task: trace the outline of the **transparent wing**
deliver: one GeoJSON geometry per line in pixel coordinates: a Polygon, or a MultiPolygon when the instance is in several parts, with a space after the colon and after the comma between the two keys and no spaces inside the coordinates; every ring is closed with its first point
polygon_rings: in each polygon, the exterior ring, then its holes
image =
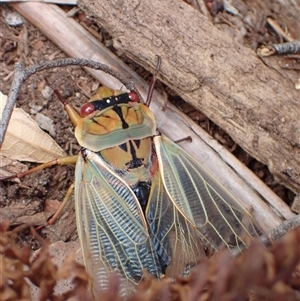
{"type": "Polygon", "coordinates": [[[189,220],[185,218],[173,203],[169,197],[162,181],[160,173],[157,172],[152,180],[151,190],[148,203],[146,210],[146,214],[149,225],[153,245],[160,259],[164,274],[173,277],[177,275],[183,276],[189,274],[190,270],[199,262],[201,258],[205,257],[204,250],[204,246],[200,239],[196,230],[189,220]]]}
{"type": "Polygon", "coordinates": [[[81,244],[84,260],[87,269],[93,280],[92,284],[94,293],[97,294],[107,288],[109,275],[110,273],[115,272],[119,273],[121,280],[121,291],[122,295],[129,295],[140,281],[142,276],[142,270],[146,269],[155,277],[160,277],[161,273],[160,266],[157,264],[158,260],[153,252],[144,216],[137,199],[128,185],[117,175],[111,171],[97,154],[86,150],[87,155],[84,159],[80,155],[76,166],[75,187],[76,217],[77,227],[81,244]]]}
{"type": "Polygon", "coordinates": [[[229,248],[238,247],[243,248],[247,243],[247,237],[257,236],[256,228],[252,224],[252,219],[248,211],[203,167],[185,151],[180,147],[164,136],[158,136],[154,138],[155,147],[157,152],[162,180],[169,196],[172,201],[178,209],[198,230],[201,237],[207,246],[215,250],[219,250],[225,246],[229,248]]]}

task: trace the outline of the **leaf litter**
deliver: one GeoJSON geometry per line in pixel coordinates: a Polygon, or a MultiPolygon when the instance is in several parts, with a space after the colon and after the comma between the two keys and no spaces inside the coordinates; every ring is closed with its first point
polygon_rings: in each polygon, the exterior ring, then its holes
{"type": "MultiPolygon", "coordinates": [[[[141,300],[146,301],[158,300],[187,301],[232,301],[236,300],[247,301],[295,301],[300,300],[300,228],[298,227],[272,246],[268,248],[263,247],[259,241],[253,240],[248,248],[239,258],[234,258],[228,250],[223,250],[211,258],[204,261],[187,277],[174,279],[164,278],[158,281],[145,272],[143,280],[137,288],[137,292],[126,300],[135,301],[141,300]]],[[[29,225],[24,225],[11,230],[8,222],[2,222],[0,226],[0,273],[2,277],[0,283],[0,299],[4,301],[25,300],[31,300],[31,291],[35,290],[36,298],[41,301],[46,300],[92,300],[88,289],[89,277],[82,264],[75,261],[75,251],[68,250],[67,258],[63,251],[60,258],[65,258],[59,265],[55,264],[52,259],[53,254],[49,256],[49,239],[41,240],[32,227],[30,231],[33,236],[40,241],[41,248],[35,257],[31,257],[31,246],[27,242],[21,246],[16,243],[17,234],[29,225]],[[55,288],[62,279],[69,279],[69,286],[63,286],[59,290],[55,288]]],[[[101,301],[120,301],[124,300],[119,293],[119,280],[117,275],[111,275],[108,290],[94,299],[101,301]]]]}

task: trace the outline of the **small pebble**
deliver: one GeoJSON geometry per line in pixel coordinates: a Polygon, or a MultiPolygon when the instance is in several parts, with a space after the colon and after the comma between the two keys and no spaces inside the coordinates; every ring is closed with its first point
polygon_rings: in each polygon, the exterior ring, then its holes
{"type": "Polygon", "coordinates": [[[35,117],[35,120],[40,127],[44,130],[48,132],[52,137],[55,137],[56,133],[54,128],[53,121],[48,117],[40,113],[37,113],[35,117]]]}
{"type": "Polygon", "coordinates": [[[43,106],[37,105],[30,105],[30,113],[31,115],[35,115],[42,110],[43,106]]]}
{"type": "Polygon", "coordinates": [[[22,25],[24,21],[20,14],[19,14],[16,12],[9,12],[4,16],[6,23],[10,26],[17,26],[22,25]]]}
{"type": "Polygon", "coordinates": [[[42,95],[45,100],[50,101],[52,99],[53,91],[49,86],[45,86],[45,88],[41,91],[42,95]]]}

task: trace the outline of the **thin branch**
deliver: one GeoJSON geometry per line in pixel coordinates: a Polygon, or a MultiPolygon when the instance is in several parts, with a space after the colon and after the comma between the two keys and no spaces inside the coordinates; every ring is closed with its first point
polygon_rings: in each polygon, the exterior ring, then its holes
{"type": "Polygon", "coordinates": [[[300,40],[296,40],[294,41],[278,44],[274,44],[272,45],[274,48],[277,54],[295,54],[300,52],[300,40]]]}
{"type": "Polygon", "coordinates": [[[269,45],[262,47],[260,51],[262,56],[270,56],[276,54],[281,54],[279,55],[286,54],[295,54],[300,52],[300,40],[297,40],[293,41],[284,43],[269,45]]]}
{"type": "Polygon", "coordinates": [[[27,78],[36,73],[42,70],[52,68],[59,67],[63,67],[71,65],[75,65],[83,67],[88,67],[96,70],[100,70],[112,76],[120,81],[128,90],[136,92],[142,100],[141,94],[135,89],[134,83],[121,75],[121,74],[104,64],[90,60],[78,58],[64,58],[60,59],[51,61],[45,61],[33,66],[28,67],[24,69],[22,64],[18,63],[15,66],[15,70],[14,77],[10,91],[7,98],[7,102],[3,112],[2,117],[0,124],[0,149],[4,139],[5,133],[15,104],[22,84],[27,78]]]}
{"type": "MultiPolygon", "coordinates": [[[[262,242],[264,246],[268,247],[272,245],[272,242],[276,241],[280,239],[290,231],[297,228],[298,227],[300,227],[300,214],[299,214],[294,217],[288,220],[283,221],[280,225],[271,230],[268,234],[264,234],[259,237],[260,241],[262,242]]],[[[243,251],[245,249],[237,248],[233,248],[235,249],[231,250],[233,255],[236,256],[240,255],[243,251]]]]}
{"type": "Polygon", "coordinates": [[[294,40],[294,39],[284,32],[284,30],[279,26],[275,20],[270,17],[268,17],[267,20],[268,25],[280,36],[278,37],[281,37],[287,41],[290,42],[294,40]]]}
{"type": "Polygon", "coordinates": [[[290,231],[298,227],[300,227],[300,214],[299,214],[294,217],[288,220],[283,221],[280,225],[273,229],[267,234],[260,236],[260,239],[265,246],[270,246],[274,240],[275,241],[276,241],[280,239],[290,231]]]}
{"type": "Polygon", "coordinates": [[[15,104],[17,99],[20,88],[26,77],[22,64],[18,63],[15,66],[14,78],[12,84],[7,100],[5,107],[2,113],[2,117],[0,123],[0,148],[1,148],[4,138],[8,125],[15,104]]]}
{"type": "Polygon", "coordinates": [[[299,214],[294,217],[294,218],[284,221],[277,227],[270,231],[268,235],[271,240],[274,241],[279,239],[283,236],[288,232],[300,226],[300,214],[299,214]]]}

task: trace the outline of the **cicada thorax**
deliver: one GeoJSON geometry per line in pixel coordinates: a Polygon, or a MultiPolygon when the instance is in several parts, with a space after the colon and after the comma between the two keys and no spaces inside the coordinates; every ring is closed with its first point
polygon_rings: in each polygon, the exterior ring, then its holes
{"type": "Polygon", "coordinates": [[[154,136],[156,129],[156,124],[154,115],[148,107],[138,101],[137,94],[132,92],[128,93],[121,91],[115,91],[106,87],[100,87],[95,96],[92,97],[88,103],[82,106],[81,111],[81,117],[76,124],[75,135],[79,144],[83,147],[95,152],[123,144],[130,140],[137,140],[154,136]],[[101,95],[107,95],[109,91],[111,94],[108,98],[101,95]]]}
{"type": "Polygon", "coordinates": [[[132,92],[128,93],[121,91],[115,91],[106,87],[100,87],[90,101],[81,108],[81,118],[78,123],[75,130],[75,135],[78,141],[81,146],[99,154],[104,161],[110,166],[113,171],[123,178],[126,183],[130,186],[136,195],[144,212],[150,192],[151,183],[151,179],[156,170],[157,162],[156,155],[153,146],[152,138],[156,131],[156,122],[153,114],[147,106],[139,102],[138,95],[132,92]]]}

